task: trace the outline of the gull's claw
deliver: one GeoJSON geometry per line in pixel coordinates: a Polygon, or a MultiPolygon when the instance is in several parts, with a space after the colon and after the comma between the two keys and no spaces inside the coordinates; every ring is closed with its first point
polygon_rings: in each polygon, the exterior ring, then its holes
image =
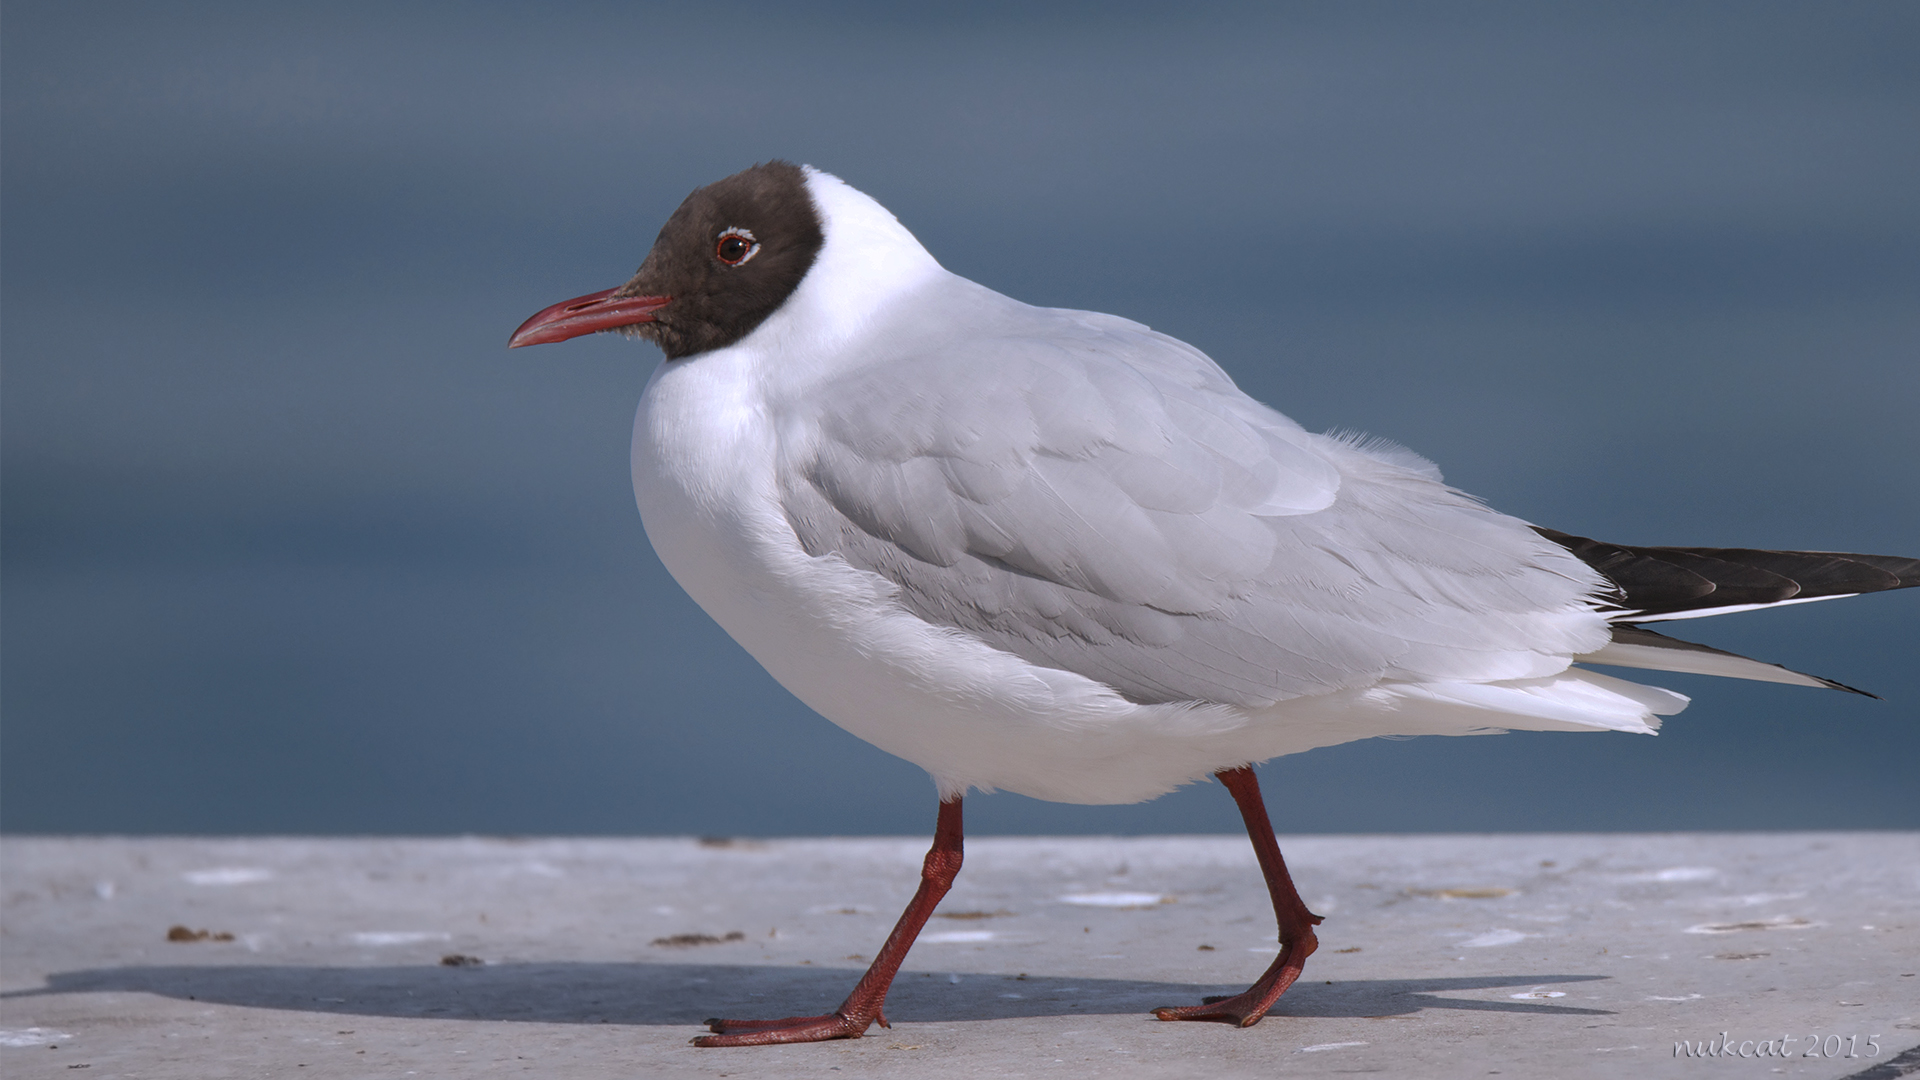
{"type": "Polygon", "coordinates": [[[856,1019],[835,1013],[822,1016],[794,1017],[771,1020],[710,1019],[705,1022],[714,1034],[693,1038],[692,1045],[702,1047],[750,1046],[860,1038],[874,1019],[856,1019]]]}

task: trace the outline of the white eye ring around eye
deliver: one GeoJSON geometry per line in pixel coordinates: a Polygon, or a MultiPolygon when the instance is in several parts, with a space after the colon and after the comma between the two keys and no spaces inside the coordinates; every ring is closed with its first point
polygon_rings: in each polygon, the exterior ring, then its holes
{"type": "Polygon", "coordinates": [[[715,257],[726,266],[738,268],[749,261],[760,251],[760,245],[750,230],[739,227],[728,227],[717,236],[715,246],[715,257]]]}

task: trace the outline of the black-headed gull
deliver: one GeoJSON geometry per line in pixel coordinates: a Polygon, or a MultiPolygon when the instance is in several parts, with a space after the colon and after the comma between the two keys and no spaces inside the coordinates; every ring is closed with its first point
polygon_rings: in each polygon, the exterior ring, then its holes
{"type": "Polygon", "coordinates": [[[693,598],[788,689],[838,726],[929,771],[941,800],[920,889],[862,980],[835,1013],[766,1021],[712,1020],[704,1046],[857,1038],[876,1019],[900,962],[961,866],[961,797],[976,787],[1074,803],[1135,803],[1213,774],[1239,803],[1275,904],[1282,952],[1248,992],[1204,1004],[1156,1010],[1157,1017],[1255,1023],[1297,977],[1316,944],[1315,923],[1287,874],[1250,764],[1366,736],[1470,733],[1496,729],[1652,732],[1686,697],[1573,666],[1581,662],[1838,687],[1836,683],[1656,634],[1643,623],[1920,585],[1920,559],[1842,554],[1614,546],[1529,526],[1445,485],[1432,464],[1391,444],[1313,433],[1247,396],[1200,350],[1115,315],[1032,307],[947,272],[880,204],[827,172],[771,161],[695,191],[669,219],[636,275],[622,287],[546,308],[513,334],[514,347],[615,329],[656,342],[666,355],[638,405],[631,477],[646,532],[665,565],[693,598]]]}

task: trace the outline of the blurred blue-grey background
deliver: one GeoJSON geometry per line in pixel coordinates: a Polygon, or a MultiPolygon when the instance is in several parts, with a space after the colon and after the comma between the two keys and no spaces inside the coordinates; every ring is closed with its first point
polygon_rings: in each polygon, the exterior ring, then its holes
{"type": "MultiPolygon", "coordinates": [[[[0,821],[9,831],[441,833],[914,833],[931,826],[933,791],[922,773],[849,737],[791,700],[683,596],[649,552],[626,486],[629,417],[657,352],[610,337],[508,354],[505,335],[540,306],[624,281],[686,191],[770,156],[818,164],[878,197],[953,270],[1030,302],[1116,311],[1198,344],[1256,395],[1314,428],[1356,428],[1407,443],[1499,508],[1563,530],[1629,543],[1775,546],[1920,554],[1920,8],[1908,3],[1012,5],[562,5],[11,3],[4,15],[4,701],[0,821]]],[[[1283,831],[1920,827],[1912,764],[1920,755],[1920,595],[1899,593],[1682,625],[1675,632],[1860,685],[1887,699],[1686,677],[1658,678],[1697,699],[1660,737],[1536,735],[1350,744],[1265,766],[1270,805],[1283,831]]],[[[1204,784],[1142,807],[1064,808],[1003,795],[969,802],[975,832],[1238,830],[1224,793],[1204,784]]]]}

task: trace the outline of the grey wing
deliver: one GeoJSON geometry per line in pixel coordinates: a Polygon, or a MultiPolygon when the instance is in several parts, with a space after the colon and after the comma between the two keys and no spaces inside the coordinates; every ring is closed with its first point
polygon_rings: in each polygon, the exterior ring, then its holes
{"type": "Polygon", "coordinates": [[[1606,639],[1587,597],[1604,586],[1588,567],[1525,527],[1444,486],[1431,466],[1406,452],[1312,434],[1241,393],[1211,360],[1189,346],[1116,317],[1018,307],[971,313],[964,333],[924,326],[892,339],[894,355],[828,386],[790,446],[783,505],[803,548],[815,556],[835,554],[894,583],[900,602],[928,622],[965,631],[1032,662],[1086,675],[1139,702],[1214,701],[1250,707],[1393,679],[1501,679],[1549,675],[1606,639]]]}

